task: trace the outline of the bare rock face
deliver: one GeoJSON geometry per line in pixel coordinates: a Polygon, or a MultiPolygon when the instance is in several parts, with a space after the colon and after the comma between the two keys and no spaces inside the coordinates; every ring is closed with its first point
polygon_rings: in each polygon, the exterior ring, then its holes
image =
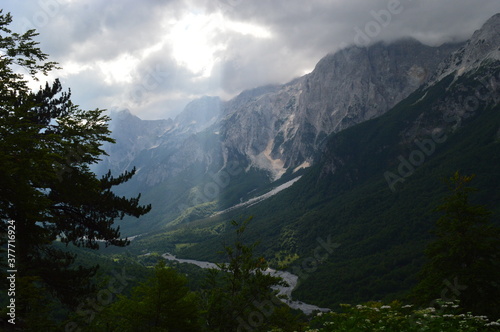
{"type": "Polygon", "coordinates": [[[222,128],[225,147],[230,147],[247,156],[253,166],[268,170],[274,179],[290,168],[294,169],[311,165],[313,157],[325,137],[332,133],[383,114],[429,79],[441,61],[459,46],[457,45],[444,45],[440,47],[429,47],[409,38],[389,45],[381,43],[365,48],[351,47],[325,57],[319,62],[313,72],[284,85],[256,91],[249,97],[245,94],[239,102],[237,97],[227,105],[227,117],[223,119],[222,128]]]}
{"type": "Polygon", "coordinates": [[[159,145],[161,141],[160,137],[165,133],[173,128],[174,124],[171,119],[165,120],[143,120],[131,113],[128,109],[120,110],[115,109],[110,112],[111,121],[109,128],[112,132],[111,137],[117,141],[117,144],[105,144],[104,147],[109,155],[104,157],[102,162],[94,169],[98,173],[103,173],[110,169],[118,173],[130,169],[131,164],[142,151],[153,148],[159,145]]]}
{"type": "Polygon", "coordinates": [[[431,84],[436,82],[453,73],[457,76],[462,75],[472,70],[480,67],[483,62],[490,61],[500,60],[500,13],[493,15],[479,30],[474,32],[473,36],[469,39],[465,45],[455,52],[439,66],[436,74],[429,83],[431,84]]]}
{"type": "Polygon", "coordinates": [[[432,110],[435,114],[441,114],[442,124],[438,127],[431,127],[436,121],[428,121],[432,124],[426,123],[425,118],[419,119],[414,123],[402,134],[403,142],[412,142],[416,137],[428,135],[433,132],[439,132],[448,125],[452,124],[454,129],[458,129],[464,120],[472,116],[481,105],[496,105],[500,100],[500,77],[498,73],[500,66],[500,14],[495,14],[479,30],[475,31],[471,38],[442,62],[431,79],[426,83],[426,87],[431,86],[437,82],[442,81],[446,76],[451,76],[447,89],[448,94],[442,102],[434,104],[432,110]],[[476,82],[471,89],[471,84],[465,84],[459,79],[472,80],[476,82]]]}
{"type": "Polygon", "coordinates": [[[221,113],[221,101],[219,97],[210,97],[207,96],[194,100],[187,105],[182,112],[175,117],[174,121],[176,130],[172,130],[177,134],[181,133],[192,134],[202,131],[214,124],[218,121],[221,113]]]}
{"type": "MultiPolygon", "coordinates": [[[[269,171],[271,179],[275,179],[281,176],[286,170],[284,163],[279,154],[272,150],[283,142],[283,137],[280,131],[288,127],[297,109],[297,101],[302,91],[301,89],[304,78],[300,78],[287,84],[278,86],[270,86],[264,89],[244,93],[226,104],[226,115],[220,123],[221,143],[224,147],[225,154],[224,159],[229,160],[236,155],[245,155],[250,166],[269,171]]],[[[288,128],[292,136],[294,128],[288,128]]]]}
{"type": "Polygon", "coordinates": [[[115,110],[111,112],[111,118],[110,129],[117,144],[109,144],[104,147],[109,155],[103,159],[96,169],[97,173],[102,173],[110,169],[114,172],[119,173],[130,169],[134,166],[138,168],[137,179],[149,186],[157,184],[178,173],[195,162],[212,158],[206,142],[198,143],[194,135],[203,131],[215,124],[219,120],[221,113],[221,100],[217,97],[203,97],[188,104],[183,111],[173,120],[143,120],[132,114],[127,110],[115,110]]]}
{"type": "Polygon", "coordinates": [[[112,124],[118,135],[119,144],[110,148],[110,157],[105,159],[110,167],[120,172],[132,164],[138,167],[137,179],[151,186],[160,183],[196,163],[207,169],[216,172],[232,160],[239,160],[246,169],[252,167],[268,172],[270,181],[276,180],[289,169],[294,170],[312,165],[314,156],[328,135],[383,114],[429,79],[443,59],[460,45],[426,46],[415,40],[407,39],[390,44],[378,43],[369,47],[349,47],[336,53],[325,56],[311,73],[282,85],[269,85],[245,91],[230,101],[222,102],[218,97],[204,97],[193,101],[173,120],[143,121],[127,112],[115,115],[112,124]],[[203,131],[206,139],[198,139],[203,131]]]}
{"type": "MultiPolygon", "coordinates": [[[[500,76],[491,76],[491,67],[497,72],[500,67],[500,13],[493,17],[464,44],[447,44],[437,47],[426,46],[413,39],[400,40],[390,44],[379,43],[366,47],[351,46],[321,59],[313,71],[286,84],[270,85],[244,91],[230,101],[222,101],[217,97],[204,97],[193,101],[173,120],[143,121],[126,111],[114,113],[111,128],[118,144],[106,147],[109,154],[100,165],[100,169],[122,172],[136,165],[137,171],[127,190],[139,188],[151,199],[162,198],[157,215],[162,221],[165,215],[175,218],[175,205],[188,207],[219,200],[218,195],[208,192],[217,183],[217,191],[227,190],[232,196],[226,200],[236,201],[259,187],[250,181],[271,182],[280,178],[283,174],[311,166],[329,135],[382,115],[416,90],[449,80],[475,80],[478,84],[454,84],[457,90],[431,110],[443,114],[444,123],[439,125],[423,116],[401,133],[403,141],[411,142],[417,137],[440,131],[450,123],[458,125],[474,111],[465,103],[472,99],[485,104],[498,102],[500,76]],[[221,182],[222,175],[235,168],[239,175],[221,182]],[[466,101],[455,96],[471,96],[466,101]],[[248,183],[236,183],[245,177],[248,183]],[[442,81],[445,76],[455,76],[442,81]]],[[[332,154],[331,159],[322,172],[332,173],[345,162],[332,154]]]]}
{"type": "MultiPolygon", "coordinates": [[[[287,171],[310,166],[317,152],[328,135],[383,114],[421,86],[429,85],[452,73],[458,76],[481,66],[481,62],[500,60],[500,13],[487,20],[482,29],[475,32],[466,44],[447,44],[437,47],[426,46],[413,39],[400,40],[390,44],[379,43],[366,47],[351,46],[322,58],[311,73],[282,85],[269,85],[245,91],[231,100],[223,102],[218,97],[204,97],[189,104],[182,113],[173,120],[143,121],[126,112],[116,117],[113,124],[119,143],[108,151],[111,155],[107,160],[108,165],[119,171],[133,164],[140,168],[136,177],[150,185],[158,184],[195,164],[207,172],[217,172],[230,162],[236,160],[247,170],[252,167],[268,172],[270,181],[276,180],[287,171]]],[[[490,89],[496,89],[497,81],[483,83],[490,89]]]]}

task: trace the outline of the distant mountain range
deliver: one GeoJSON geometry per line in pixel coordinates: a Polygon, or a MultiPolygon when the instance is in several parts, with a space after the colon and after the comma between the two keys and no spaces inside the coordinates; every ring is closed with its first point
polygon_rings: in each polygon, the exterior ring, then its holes
{"type": "MultiPolygon", "coordinates": [[[[119,142],[109,150],[111,156],[101,165],[119,171],[114,166],[125,160],[133,161],[144,150],[155,149],[166,158],[164,168],[170,168],[168,162],[172,156],[165,154],[164,147],[178,144],[201,132],[220,136],[216,139],[220,155],[200,157],[195,160],[223,158],[224,163],[233,158],[245,158],[245,166],[267,171],[271,181],[277,179],[288,170],[310,166],[321,142],[330,134],[375,117],[384,113],[428,80],[437,67],[450,53],[458,48],[458,44],[448,44],[438,47],[425,46],[412,38],[389,44],[379,43],[365,49],[353,46],[323,58],[311,73],[283,85],[267,86],[245,91],[233,99],[225,102],[216,97],[204,97],[192,102],[173,120],[144,121],[132,115],[128,110],[114,112],[112,129],[119,142]],[[133,135],[129,137],[131,126],[136,126],[132,129],[133,135]],[[126,140],[120,139],[123,135],[127,136],[126,140]]],[[[165,177],[156,173],[151,167],[144,176],[156,183],[164,181],[165,177]]],[[[187,158],[184,169],[194,160],[189,160],[190,151],[176,151],[177,158],[187,158]]]]}
{"type": "Polygon", "coordinates": [[[397,41],[391,44],[379,43],[363,48],[352,46],[323,58],[311,73],[283,85],[273,85],[245,91],[228,102],[215,97],[205,97],[192,102],[173,120],[143,121],[127,111],[113,112],[111,127],[118,144],[108,147],[109,155],[99,166],[99,172],[109,169],[117,173],[136,165],[138,172],[134,179],[119,190],[125,194],[143,193],[142,202],[154,204],[152,212],[141,220],[128,220],[122,224],[122,230],[129,235],[148,233],[132,242],[131,250],[167,251],[197,259],[217,260],[220,243],[231,233],[226,226],[228,219],[251,215],[255,217],[248,229],[248,240],[261,240],[260,251],[274,266],[291,268],[301,278],[296,292],[304,301],[330,307],[334,303],[397,297],[404,293],[414,282],[435,216],[433,211],[445,189],[440,180],[457,170],[478,175],[476,185],[482,189],[475,198],[495,211],[498,222],[500,187],[500,14],[495,14],[465,43],[431,47],[410,39],[397,41]],[[341,245],[319,257],[314,256],[319,243],[337,243],[341,245]],[[273,195],[261,196],[276,187],[294,179],[294,184],[273,195]],[[252,204],[239,204],[255,197],[267,197],[252,204]]]}
{"type": "MultiPolygon", "coordinates": [[[[311,73],[286,84],[261,87],[243,92],[232,100],[224,102],[217,97],[203,97],[190,103],[175,119],[151,121],[141,120],[126,110],[113,112],[111,126],[116,144],[107,147],[109,155],[99,166],[101,174],[109,169],[117,173],[135,166],[139,172],[127,187],[140,189],[145,200],[153,203],[153,211],[148,218],[154,220],[154,227],[163,226],[174,219],[187,207],[193,207],[201,202],[206,203],[217,201],[213,210],[224,209],[247,198],[247,194],[280,179],[285,174],[312,166],[315,157],[328,135],[383,114],[431,78],[441,62],[461,45],[456,44],[437,47],[426,46],[415,40],[407,39],[388,45],[379,43],[367,48],[353,46],[323,58],[311,73]],[[213,181],[210,175],[224,171],[228,164],[235,163],[245,171],[238,175],[243,178],[246,172],[256,179],[250,183],[241,185],[241,179],[233,179],[227,187],[217,189],[217,193],[204,193],[205,187],[213,181]],[[164,197],[168,197],[168,201],[158,202],[158,192],[164,197]],[[219,198],[224,192],[231,192],[230,197],[219,198]],[[154,192],[154,197],[148,196],[149,192],[154,192]]],[[[125,224],[122,229],[129,231],[125,224]]]]}

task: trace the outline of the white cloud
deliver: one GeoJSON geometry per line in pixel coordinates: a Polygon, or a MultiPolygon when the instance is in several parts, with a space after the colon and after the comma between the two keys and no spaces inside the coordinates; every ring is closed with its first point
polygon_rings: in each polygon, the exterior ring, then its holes
{"type": "Polygon", "coordinates": [[[126,53],[124,53],[115,58],[110,60],[98,61],[97,66],[102,73],[104,77],[104,82],[110,85],[114,84],[127,83],[132,83],[132,73],[137,65],[138,65],[141,59],[138,58],[126,53]]]}
{"type": "Polygon", "coordinates": [[[267,29],[258,25],[249,23],[241,22],[228,21],[227,28],[235,32],[239,33],[243,35],[249,35],[256,38],[271,38],[272,36],[271,32],[267,29]]]}
{"type": "Polygon", "coordinates": [[[214,13],[209,15],[201,14],[189,14],[176,21],[171,22],[170,36],[170,40],[172,47],[172,55],[179,65],[184,66],[194,73],[199,74],[203,77],[209,77],[216,60],[216,52],[225,50],[227,46],[221,42],[215,42],[214,37],[222,32],[224,23],[221,15],[214,13]]]}
{"type": "Polygon", "coordinates": [[[500,11],[499,0],[419,0],[307,0],[172,0],[168,1],[148,0],[71,0],[3,0],[4,12],[12,12],[14,19],[13,30],[34,27],[39,33],[40,47],[65,69],[52,73],[48,79],[60,76],[66,88],[71,88],[74,102],[85,108],[110,108],[114,106],[128,107],[142,118],[160,118],[174,116],[191,98],[204,95],[232,96],[244,89],[272,83],[284,83],[311,70],[320,58],[344,45],[353,43],[359,30],[363,30],[377,20],[374,14],[388,9],[391,4],[398,3],[400,9],[370,37],[370,42],[412,36],[426,43],[435,44],[466,39],[492,15],[500,11]]]}

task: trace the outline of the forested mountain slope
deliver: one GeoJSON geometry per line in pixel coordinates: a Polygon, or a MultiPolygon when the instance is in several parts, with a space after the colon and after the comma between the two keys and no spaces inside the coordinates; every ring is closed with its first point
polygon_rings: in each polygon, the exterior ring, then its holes
{"type": "MultiPolygon", "coordinates": [[[[492,45],[492,52],[484,52],[474,66],[452,72],[432,85],[423,86],[399,103],[386,114],[329,136],[312,167],[303,171],[301,179],[288,189],[258,204],[187,224],[140,239],[132,247],[137,249],[176,250],[178,254],[188,257],[217,260],[216,248],[226,241],[226,221],[253,214],[253,223],[248,228],[248,241],[259,240],[261,252],[276,266],[288,267],[302,278],[295,293],[302,300],[324,306],[345,302],[353,302],[402,296],[416,281],[416,274],[422,264],[425,245],[431,238],[430,231],[439,215],[434,210],[440,203],[447,187],[440,181],[458,170],[466,174],[478,174],[474,185],[481,189],[474,197],[475,201],[485,205],[494,212],[493,216],[495,223],[499,221],[500,175],[498,168],[500,160],[500,62],[495,51],[499,46],[492,45]]],[[[475,44],[470,42],[457,52],[465,52],[475,44]]]]}

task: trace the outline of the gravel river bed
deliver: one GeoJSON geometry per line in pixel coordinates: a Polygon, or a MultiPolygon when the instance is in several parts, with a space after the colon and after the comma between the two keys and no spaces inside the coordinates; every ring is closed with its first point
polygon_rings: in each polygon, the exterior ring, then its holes
{"type": "MultiPolygon", "coordinates": [[[[321,308],[317,306],[310,304],[305,303],[297,300],[293,300],[291,295],[293,290],[297,285],[298,280],[298,276],[286,271],[281,271],[268,268],[265,272],[274,275],[281,277],[289,286],[276,286],[272,288],[278,290],[278,295],[282,295],[286,296],[280,300],[285,303],[293,309],[297,309],[302,311],[306,314],[310,314],[314,311],[326,312],[331,310],[327,308],[321,308]]],[[[167,253],[162,255],[162,257],[168,260],[176,261],[180,263],[187,263],[196,265],[202,268],[213,268],[218,269],[217,265],[214,263],[189,259],[184,259],[178,258],[171,254],[167,253]]]]}

